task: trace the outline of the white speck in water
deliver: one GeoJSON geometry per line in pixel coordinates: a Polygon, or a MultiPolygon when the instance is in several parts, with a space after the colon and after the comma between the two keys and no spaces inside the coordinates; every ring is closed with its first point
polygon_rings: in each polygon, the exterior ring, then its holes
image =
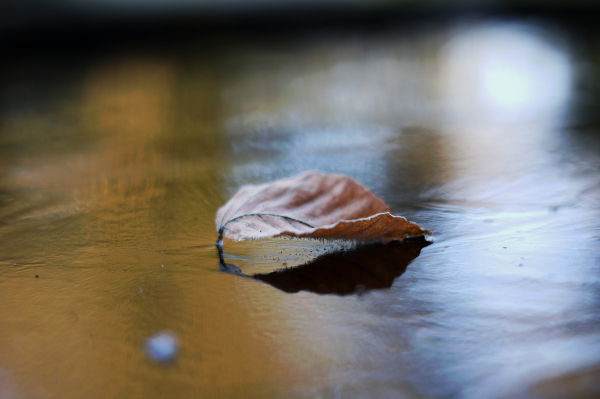
{"type": "Polygon", "coordinates": [[[161,267],[164,268],[164,264],[161,264],[161,267]]]}
{"type": "Polygon", "coordinates": [[[141,294],[142,294],[143,291],[141,287],[138,287],[138,293],[141,294]]]}
{"type": "Polygon", "coordinates": [[[148,358],[153,361],[158,362],[167,362],[173,360],[177,354],[179,345],[179,338],[173,331],[162,331],[146,339],[145,344],[145,351],[148,358]]]}

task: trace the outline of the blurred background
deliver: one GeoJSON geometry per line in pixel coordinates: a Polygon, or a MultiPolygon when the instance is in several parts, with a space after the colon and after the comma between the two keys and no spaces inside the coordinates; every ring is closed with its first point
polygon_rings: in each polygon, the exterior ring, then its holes
{"type": "MultiPolygon", "coordinates": [[[[600,32],[598,3],[591,0],[430,1],[68,0],[4,0],[0,4],[0,310],[0,398],[160,397],[255,398],[455,398],[600,398],[600,32]],[[242,184],[261,183],[313,170],[351,175],[385,200],[395,212],[433,231],[432,243],[413,256],[378,289],[349,288],[345,297],[303,291],[291,294],[261,282],[219,272],[214,214],[242,184]],[[180,348],[168,364],[158,364],[143,352],[146,338],[168,329],[180,348]]],[[[250,276],[301,264],[328,248],[321,243],[265,240],[225,244],[225,259],[250,276]]],[[[327,259],[319,258],[316,269],[327,268],[327,259]]]]}

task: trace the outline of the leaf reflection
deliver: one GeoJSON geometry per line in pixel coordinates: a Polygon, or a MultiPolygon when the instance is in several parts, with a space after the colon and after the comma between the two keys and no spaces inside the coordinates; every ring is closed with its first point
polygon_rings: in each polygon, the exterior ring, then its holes
{"type": "Polygon", "coordinates": [[[395,279],[404,273],[409,263],[419,256],[421,249],[432,243],[423,238],[417,238],[401,242],[397,241],[385,244],[377,244],[361,245],[349,250],[330,253],[318,257],[312,261],[300,266],[270,272],[251,275],[246,275],[236,266],[225,263],[220,251],[219,271],[256,279],[271,285],[276,288],[288,293],[295,293],[301,291],[307,291],[319,294],[331,294],[344,295],[359,294],[369,290],[388,288],[392,285],[395,279]]]}

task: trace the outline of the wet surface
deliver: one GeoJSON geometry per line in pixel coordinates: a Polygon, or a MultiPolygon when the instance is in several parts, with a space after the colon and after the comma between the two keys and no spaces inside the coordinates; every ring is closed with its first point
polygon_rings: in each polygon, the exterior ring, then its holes
{"type": "MultiPolygon", "coordinates": [[[[413,397],[551,397],[561,390],[581,397],[597,388],[586,380],[600,362],[600,135],[593,115],[598,106],[598,36],[581,36],[558,24],[537,21],[455,23],[422,30],[310,35],[289,39],[235,39],[203,47],[195,43],[159,50],[126,49],[68,59],[57,56],[16,58],[4,67],[0,97],[0,397],[22,398],[119,397],[310,398],[413,397]],[[214,219],[216,211],[241,185],[288,177],[309,170],[349,174],[387,202],[395,212],[433,231],[432,243],[383,286],[318,294],[307,288],[281,288],[219,270],[214,219]],[[179,338],[177,358],[166,364],[155,364],[144,355],[144,341],[160,331],[171,331],[179,338]]],[[[301,270],[303,264],[335,255],[322,243],[282,240],[264,240],[224,244],[224,260],[247,275],[273,276],[274,270],[301,270]]]]}

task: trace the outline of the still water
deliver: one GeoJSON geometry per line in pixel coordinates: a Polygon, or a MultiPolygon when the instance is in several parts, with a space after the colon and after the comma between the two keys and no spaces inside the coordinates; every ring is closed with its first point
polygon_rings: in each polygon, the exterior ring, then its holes
{"type": "MultiPolygon", "coordinates": [[[[596,392],[600,354],[600,138],[593,114],[598,98],[598,57],[573,32],[549,22],[478,21],[407,30],[390,29],[377,33],[327,33],[289,38],[211,39],[164,48],[126,46],[84,55],[39,55],[18,57],[3,67],[0,124],[0,398],[192,398],[421,398],[573,397],[596,392]],[[351,291],[287,289],[219,270],[214,219],[217,209],[242,185],[292,176],[308,170],[344,173],[365,184],[400,214],[434,232],[429,246],[417,247],[385,285],[351,291]],[[159,365],[145,357],[144,339],[167,329],[179,338],[179,353],[173,362],[159,365]]],[[[250,276],[313,261],[312,271],[328,261],[314,256],[332,251],[320,241],[264,240],[224,244],[225,260],[250,276]]],[[[367,263],[372,251],[352,258],[367,263]]],[[[385,249],[385,256],[395,259],[395,252],[385,249]]]]}

